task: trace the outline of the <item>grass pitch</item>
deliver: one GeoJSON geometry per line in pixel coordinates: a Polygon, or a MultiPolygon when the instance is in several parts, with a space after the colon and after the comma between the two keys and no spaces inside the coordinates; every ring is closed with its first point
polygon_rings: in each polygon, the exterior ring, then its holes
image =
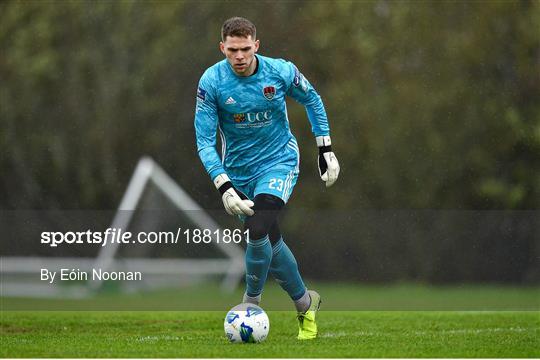
{"type": "Polygon", "coordinates": [[[476,357],[486,358],[511,357],[540,357],[540,318],[538,312],[405,312],[397,311],[375,312],[353,312],[322,311],[319,317],[320,337],[314,341],[302,342],[296,340],[297,329],[293,312],[269,311],[271,326],[269,338],[263,344],[229,344],[223,333],[223,312],[208,311],[186,312],[127,312],[25,312],[9,311],[1,314],[2,357],[216,357],[225,358],[248,357],[476,357]]]}
{"type": "Polygon", "coordinates": [[[320,337],[314,341],[302,342],[296,340],[297,326],[294,312],[290,311],[292,304],[284,292],[273,283],[266,287],[262,305],[270,316],[270,336],[263,344],[230,344],[224,336],[223,323],[226,312],[242,298],[242,288],[231,294],[222,293],[215,284],[193,288],[129,294],[103,293],[80,299],[0,298],[0,335],[1,339],[0,356],[12,358],[21,357],[147,358],[170,357],[268,358],[323,357],[401,357],[520,358],[529,357],[540,358],[540,291],[534,287],[478,286],[435,287],[403,284],[388,286],[374,286],[320,283],[310,285],[323,295],[322,311],[318,315],[320,337]]]}
{"type": "MultiPolygon", "coordinates": [[[[310,283],[309,287],[318,291],[323,298],[323,310],[342,311],[528,311],[540,311],[540,289],[536,287],[503,286],[489,285],[433,286],[414,284],[369,285],[338,283],[310,283]]],[[[69,292],[58,298],[46,298],[0,297],[0,305],[2,310],[26,310],[35,311],[39,310],[106,311],[125,311],[129,310],[146,311],[225,311],[238,304],[243,295],[243,286],[230,293],[224,293],[217,283],[208,283],[179,289],[168,289],[135,293],[121,293],[117,291],[105,291],[82,298],[71,298],[69,292]]],[[[265,285],[262,307],[268,311],[285,311],[292,310],[293,306],[287,294],[276,283],[272,282],[265,285]]]]}

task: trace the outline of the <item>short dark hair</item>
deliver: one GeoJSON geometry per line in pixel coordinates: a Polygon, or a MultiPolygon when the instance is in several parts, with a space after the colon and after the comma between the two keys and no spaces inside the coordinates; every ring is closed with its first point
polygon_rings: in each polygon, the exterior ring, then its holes
{"type": "Polygon", "coordinates": [[[223,25],[221,31],[222,41],[225,41],[227,36],[236,37],[246,37],[251,36],[254,41],[256,37],[256,28],[254,24],[250,21],[244,18],[240,17],[233,17],[226,20],[223,25]]]}

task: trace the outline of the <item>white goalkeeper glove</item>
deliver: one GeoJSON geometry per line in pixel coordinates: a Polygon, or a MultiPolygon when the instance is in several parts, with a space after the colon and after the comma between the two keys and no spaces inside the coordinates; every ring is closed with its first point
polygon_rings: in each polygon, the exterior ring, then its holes
{"type": "Polygon", "coordinates": [[[322,180],[326,183],[326,187],[332,186],[337,179],[339,175],[340,169],[339,163],[335,155],[332,151],[331,146],[331,140],[330,136],[316,136],[316,142],[319,149],[318,162],[319,173],[322,180]]]}
{"type": "Polygon", "coordinates": [[[254,205],[253,201],[249,200],[247,196],[235,188],[226,173],[224,173],[217,176],[214,180],[214,184],[222,196],[222,199],[226,212],[231,215],[243,215],[252,216],[255,212],[251,209],[254,205]]]}

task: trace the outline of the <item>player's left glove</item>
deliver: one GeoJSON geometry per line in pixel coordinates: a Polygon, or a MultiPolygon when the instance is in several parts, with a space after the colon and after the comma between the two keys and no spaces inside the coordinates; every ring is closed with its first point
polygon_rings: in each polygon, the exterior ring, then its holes
{"type": "Polygon", "coordinates": [[[326,183],[326,187],[332,186],[337,179],[339,175],[340,169],[339,163],[335,155],[332,151],[331,146],[331,140],[330,136],[316,136],[316,142],[319,149],[318,162],[319,173],[322,180],[326,183]]]}

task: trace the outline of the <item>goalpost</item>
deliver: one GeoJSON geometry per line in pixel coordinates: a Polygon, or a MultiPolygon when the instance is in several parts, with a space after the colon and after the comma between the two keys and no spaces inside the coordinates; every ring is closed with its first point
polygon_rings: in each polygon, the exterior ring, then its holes
{"type": "Polygon", "coordinates": [[[194,228],[211,230],[211,241],[204,246],[190,247],[184,242],[180,241],[169,248],[161,247],[157,244],[145,244],[140,248],[127,244],[110,243],[100,248],[95,257],[84,255],[78,256],[75,250],[60,256],[30,255],[35,240],[33,236],[19,240],[29,243],[26,251],[0,257],[0,289],[3,296],[51,297],[80,298],[90,296],[106,284],[96,279],[82,283],[70,282],[69,287],[59,282],[49,283],[40,280],[40,270],[65,268],[91,272],[93,270],[142,272],[144,281],[125,281],[117,282],[118,288],[123,291],[128,291],[166,287],[173,287],[205,280],[209,277],[222,277],[221,284],[222,291],[233,292],[242,280],[244,273],[244,251],[240,245],[233,242],[225,243],[217,238],[216,231],[223,231],[215,220],[150,157],[143,157],[139,161],[110,225],[110,229],[144,229],[159,225],[176,226],[182,222],[194,228]],[[152,202],[161,212],[146,211],[148,201],[152,202]]]}
{"type": "MultiPolygon", "coordinates": [[[[120,267],[128,271],[139,271],[147,275],[216,275],[225,274],[220,287],[225,291],[234,291],[244,275],[244,251],[238,244],[218,242],[212,234],[212,243],[226,257],[222,259],[211,258],[203,259],[147,259],[143,258],[135,259],[114,259],[120,245],[115,243],[102,248],[95,261],[94,268],[105,270],[120,267]]],[[[177,209],[181,210],[192,223],[200,229],[209,229],[213,234],[220,229],[219,225],[171,178],[166,173],[156,162],[149,157],[143,157],[139,162],[123,197],[110,227],[114,229],[120,229],[127,230],[148,183],[153,183],[174,205],[177,209]]],[[[90,283],[93,288],[98,288],[102,285],[101,281],[94,281],[90,283]]]]}

